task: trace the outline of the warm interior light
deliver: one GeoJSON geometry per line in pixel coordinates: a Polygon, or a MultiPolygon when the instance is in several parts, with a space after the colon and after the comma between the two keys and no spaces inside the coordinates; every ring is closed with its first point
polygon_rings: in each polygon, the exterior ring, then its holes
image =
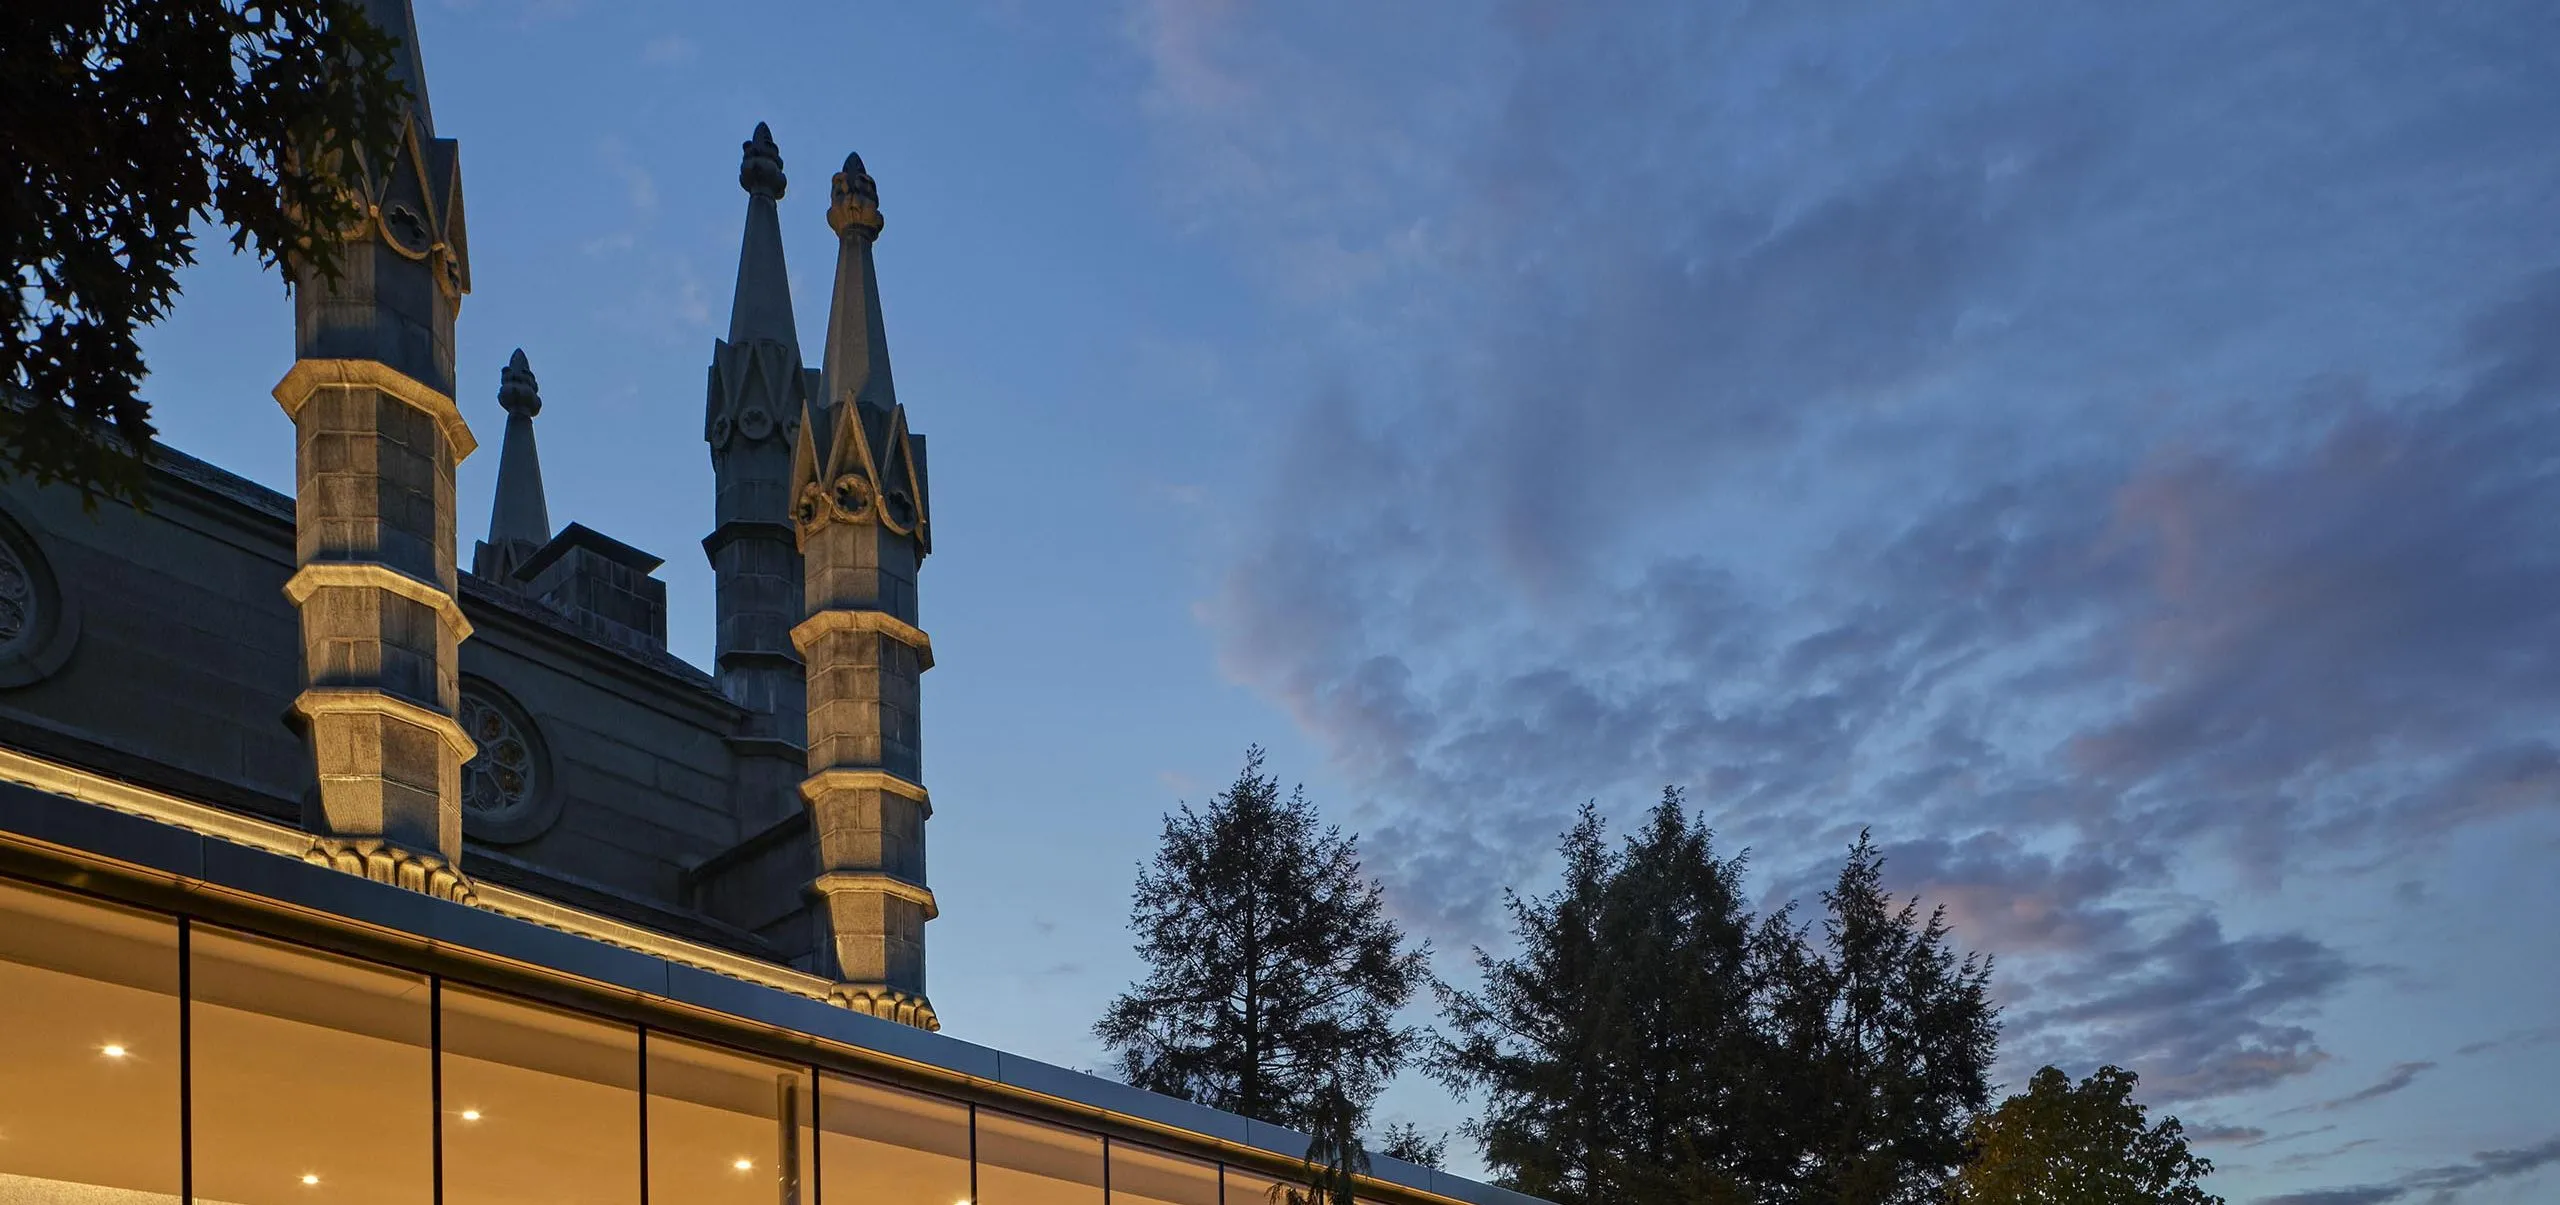
{"type": "Polygon", "coordinates": [[[307,1186],[317,1185],[319,1182],[319,1177],[315,1174],[307,1173],[300,1177],[301,1183],[307,1186]]]}
{"type": "Polygon", "coordinates": [[[743,1171],[751,1170],[753,1166],[752,1161],[746,1158],[740,1158],[734,1161],[733,1166],[736,1170],[743,1171]]]}
{"type": "Polygon", "coordinates": [[[127,1056],[128,1050],[120,1044],[109,1043],[101,1048],[102,1055],[111,1058],[122,1058],[127,1056]]]}
{"type": "Polygon", "coordinates": [[[476,1109],[463,1109],[460,1114],[461,1118],[467,1122],[476,1122],[482,1118],[481,1112],[476,1109]]]}

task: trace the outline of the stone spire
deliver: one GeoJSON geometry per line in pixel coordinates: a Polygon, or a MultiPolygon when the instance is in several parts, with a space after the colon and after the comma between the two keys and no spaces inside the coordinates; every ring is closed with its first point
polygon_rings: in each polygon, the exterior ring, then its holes
{"type": "Polygon", "coordinates": [[[850,154],[832,183],[829,222],[839,236],[839,248],[823,362],[826,406],[851,398],[884,414],[894,409],[896,404],[872,249],[884,227],[875,187],[858,154],[850,154]]]}
{"type": "Polygon", "coordinates": [[[493,581],[512,582],[515,569],[551,539],[554,530],[550,522],[532,420],[542,408],[537,382],[520,347],[501,371],[498,398],[508,417],[501,446],[499,470],[488,538],[475,551],[473,574],[493,581]]]}
{"type": "Polygon", "coordinates": [[[708,379],[705,435],[715,472],[715,530],[702,542],[715,574],[717,620],[715,667],[723,692],[748,712],[731,745],[739,757],[736,806],[744,832],[755,833],[794,814],[804,755],[806,707],[804,670],[789,634],[803,617],[801,561],[790,519],[790,456],[816,375],[802,366],[776,205],[788,187],[782,159],[767,127],[761,122],[743,146],[739,182],[748,196],[728,338],[715,341],[708,379]]]}
{"type": "Polygon", "coordinates": [[[313,749],[316,785],[305,820],[318,835],[308,859],[383,881],[458,899],[471,891],[461,874],[460,766],[475,750],[458,721],[457,647],[470,632],[456,599],[455,470],[476,442],[453,401],[455,315],[470,283],[457,146],[434,133],[410,5],[404,0],[366,0],[367,13],[404,43],[394,72],[411,86],[395,153],[386,161],[358,161],[352,172],[367,218],[346,236],[338,278],[305,282],[295,293],[296,362],[273,392],[296,426],[296,571],[285,588],[300,613],[305,685],[293,707],[313,749]]]}
{"type": "Polygon", "coordinates": [[[924,926],[938,911],[927,882],[924,826],[932,811],[921,773],[919,678],[932,663],[931,641],[918,626],[916,571],[930,549],[922,438],[911,437],[892,388],[872,248],[882,229],[876,185],[856,155],[833,179],[829,220],[838,237],[835,283],[827,336],[821,401],[804,419],[793,455],[794,521],[803,558],[807,617],[791,634],[807,665],[807,779],[801,784],[818,856],[812,890],[822,902],[825,939],[819,969],[840,981],[837,998],[860,1011],[926,1028],[939,1027],[926,993],[924,926]]]}

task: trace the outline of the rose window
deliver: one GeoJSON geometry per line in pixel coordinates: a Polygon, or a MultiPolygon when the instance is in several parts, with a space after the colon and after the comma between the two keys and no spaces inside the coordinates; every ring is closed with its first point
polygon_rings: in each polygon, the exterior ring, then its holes
{"type": "Polygon", "coordinates": [[[0,540],[0,651],[12,651],[26,640],[34,626],[36,602],[31,576],[16,549],[4,540],[0,540]]]}
{"type": "Polygon", "coordinates": [[[460,720],[479,752],[463,766],[463,801],[466,821],[477,827],[482,823],[515,821],[533,810],[542,784],[537,755],[529,734],[530,725],[497,700],[467,691],[461,698],[460,720]]]}

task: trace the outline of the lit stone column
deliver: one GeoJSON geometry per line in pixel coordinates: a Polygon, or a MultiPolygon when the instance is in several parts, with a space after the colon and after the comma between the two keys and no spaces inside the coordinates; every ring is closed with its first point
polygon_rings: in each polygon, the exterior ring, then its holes
{"type": "Polygon", "coordinates": [[[475,748],[458,721],[457,646],[470,630],[455,599],[455,467],[475,444],[452,399],[375,360],[300,360],[275,391],[297,429],[297,570],[285,588],[301,615],[306,686],[293,705],[308,731],[318,780],[318,808],[309,825],[322,835],[311,860],[451,899],[469,894],[457,870],[461,847],[460,768],[475,748]]]}
{"type": "Polygon", "coordinates": [[[932,809],[921,779],[919,678],[932,663],[930,640],[917,625],[916,571],[929,550],[921,440],[911,437],[891,385],[871,249],[881,229],[876,188],[856,156],[835,179],[829,219],[840,240],[824,372],[826,409],[804,419],[794,454],[795,526],[803,562],[806,617],[791,634],[807,669],[807,778],[802,785],[817,852],[812,889],[823,911],[826,970],[840,980],[837,1000],[862,1012],[929,1029],[939,1026],[926,995],[924,926],[937,912],[927,881],[924,829],[932,809]]]}
{"type": "Polygon", "coordinates": [[[317,834],[308,860],[447,898],[468,898],[470,885],[461,876],[461,766],[475,751],[458,720],[457,646],[470,632],[456,599],[455,469],[476,443],[454,402],[454,318],[470,285],[457,145],[435,135],[408,4],[383,0],[374,16],[403,38],[394,72],[411,90],[395,154],[380,162],[357,159],[350,180],[365,208],[365,220],[344,234],[337,274],[307,280],[295,290],[296,363],[273,392],[296,427],[296,558],[285,592],[301,613],[305,687],[293,704],[313,750],[318,796],[305,825],[317,834]]]}

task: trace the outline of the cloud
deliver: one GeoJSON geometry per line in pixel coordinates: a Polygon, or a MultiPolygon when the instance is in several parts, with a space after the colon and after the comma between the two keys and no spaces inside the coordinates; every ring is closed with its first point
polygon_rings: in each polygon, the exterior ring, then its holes
{"type": "Polygon", "coordinates": [[[2282,1111],[2281,1115],[2315,1111],[2333,1112],[2398,1092],[2413,1083],[2419,1075],[2439,1065],[2431,1061],[2416,1061],[2395,1064],[2382,1079],[2367,1087],[2342,1096],[2282,1111]]]}
{"type": "Polygon", "coordinates": [[[645,65],[668,66],[692,63],[699,55],[699,47],[694,41],[681,35],[666,34],[651,39],[640,49],[639,60],[645,65]]]}
{"type": "Polygon", "coordinates": [[[2514,1031],[2496,1038],[2476,1041],[2462,1045],[2454,1052],[2459,1056],[2470,1056],[2498,1050],[2530,1048],[2560,1042],[2560,1026],[2548,1026],[2514,1031]]]}
{"type": "Polygon", "coordinates": [[[2260,1127],[2241,1125],[2202,1125],[2184,1129],[2185,1135],[2190,1142],[2197,1145],[2238,1145],[2251,1143],[2266,1136],[2266,1131],[2260,1127]]]}
{"type": "Polygon", "coordinates": [[[2455,1193],[2475,1186],[2523,1177],[2560,1161],[2560,1136],[2556,1136],[2526,1148],[2481,1151],[2464,1162],[2416,1170],[2384,1183],[2292,1193],[2264,1199],[2260,1205],[2374,1205],[2406,1199],[2425,1193],[2431,1201],[2449,1201],[2455,1193]]]}
{"type": "Polygon", "coordinates": [[[1360,822],[1406,922],[1445,943],[1500,942],[1499,887],[1538,884],[1575,803],[1631,810],[1674,781],[1791,896],[1818,882],[1859,825],[1875,826],[1897,887],[1949,905],[1961,941],[1999,954],[2011,1059],[2126,1064],[2157,1100],[2199,1100],[2266,1089],[2326,1063],[2320,1013],[2364,974],[2320,913],[2222,908],[2239,891],[2386,872],[2385,887],[2458,830],[2554,810],[2560,780],[2560,558],[2548,525],[2560,498],[2560,244],[2543,220],[2560,168],[2525,113],[2560,97],[2529,51],[2483,35],[2505,18],[2391,28],[2315,7],[2241,15],[2211,4],[2075,13],[1773,6],[1519,6],[1462,33],[1235,6],[1140,5],[1131,21],[1171,213],[1199,237],[1222,239],[1271,292],[1287,360],[1227,377],[1255,397],[1268,492],[1244,500],[1220,585],[1199,605],[1225,673],[1280,706],[1361,800],[1360,822]],[[2424,64],[2480,61],[2476,89],[2424,64]]]}

